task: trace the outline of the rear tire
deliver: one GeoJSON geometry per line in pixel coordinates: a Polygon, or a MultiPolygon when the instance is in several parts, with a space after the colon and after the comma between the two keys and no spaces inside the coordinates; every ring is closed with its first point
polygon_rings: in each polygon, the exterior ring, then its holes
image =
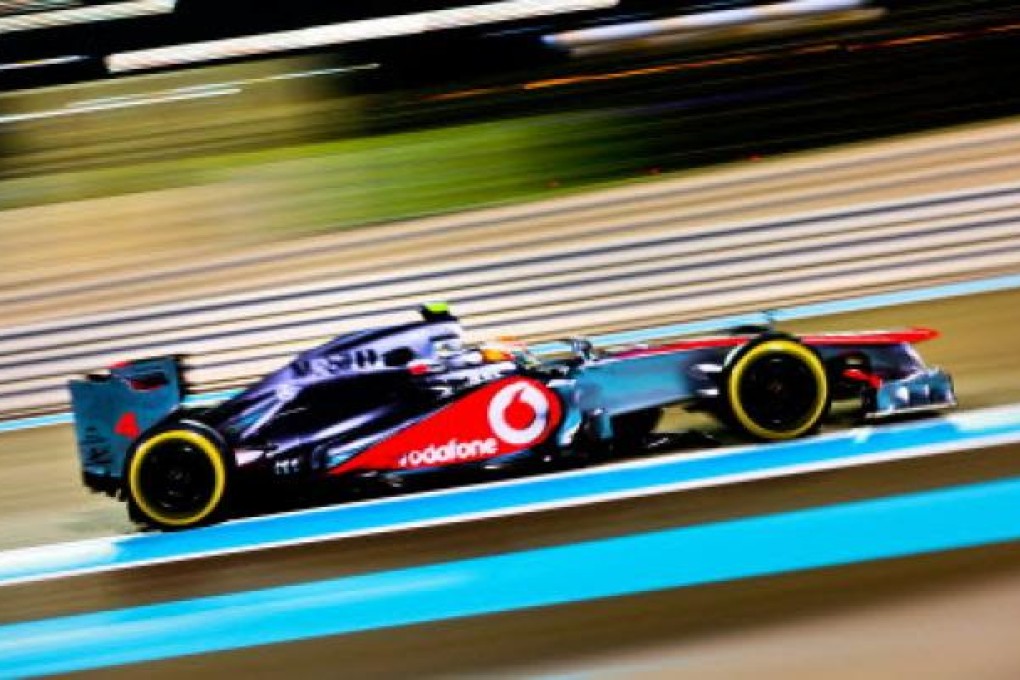
{"type": "Polygon", "coordinates": [[[223,517],[228,501],[231,471],[226,448],[214,430],[196,422],[179,421],[143,435],[133,447],[126,464],[124,476],[129,515],[135,522],[166,530],[179,530],[211,523],[223,517]]]}
{"type": "Polygon", "coordinates": [[[744,346],[731,358],[722,374],[722,388],[728,418],[736,428],[756,439],[767,441],[776,441],[793,439],[815,431],[828,411],[830,400],[829,383],[826,368],[817,354],[794,338],[783,335],[766,335],[744,346]]]}

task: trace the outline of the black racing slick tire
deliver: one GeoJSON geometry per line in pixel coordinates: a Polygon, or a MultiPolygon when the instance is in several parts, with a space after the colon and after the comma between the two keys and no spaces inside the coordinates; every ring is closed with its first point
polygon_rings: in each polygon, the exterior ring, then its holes
{"type": "Polygon", "coordinates": [[[180,530],[211,523],[223,518],[228,504],[232,468],[226,447],[215,431],[197,422],[178,421],[144,434],[133,446],[125,466],[124,483],[131,518],[141,524],[165,530],[180,530]]]}
{"type": "Polygon", "coordinates": [[[755,439],[766,441],[779,441],[797,438],[817,430],[828,411],[830,403],[830,391],[827,371],[820,357],[811,349],[789,335],[769,334],[748,343],[731,356],[723,371],[721,388],[728,417],[733,426],[755,439]]]}

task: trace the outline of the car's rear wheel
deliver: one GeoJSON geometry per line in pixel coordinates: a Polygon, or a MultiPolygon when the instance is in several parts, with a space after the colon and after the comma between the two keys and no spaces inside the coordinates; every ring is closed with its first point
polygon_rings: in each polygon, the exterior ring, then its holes
{"type": "Polygon", "coordinates": [[[817,429],[828,410],[830,400],[828,376],[824,364],[815,352],[793,338],[785,336],[765,336],[746,345],[731,358],[722,375],[725,399],[729,418],[736,427],[754,438],[771,441],[792,439],[809,433],[817,429]]]}
{"type": "Polygon", "coordinates": [[[176,423],[169,427],[143,436],[134,447],[127,464],[126,475],[126,491],[131,516],[141,523],[163,529],[184,529],[211,522],[221,517],[227,505],[230,470],[224,448],[213,434],[200,427],[186,423],[176,423]]]}

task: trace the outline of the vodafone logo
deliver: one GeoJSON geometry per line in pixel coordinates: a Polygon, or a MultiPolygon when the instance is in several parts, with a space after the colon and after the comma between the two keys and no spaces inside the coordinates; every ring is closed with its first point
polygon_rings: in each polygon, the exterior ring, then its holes
{"type": "Polygon", "coordinates": [[[515,376],[495,381],[470,392],[389,437],[367,450],[330,470],[330,474],[340,474],[352,470],[408,470],[461,465],[510,455],[533,448],[546,440],[562,420],[562,407],[556,394],[539,381],[527,377],[515,376]]]}
{"type": "Polygon", "coordinates": [[[440,465],[458,462],[465,462],[488,457],[498,453],[498,442],[492,438],[462,442],[454,438],[443,444],[437,445],[431,444],[423,449],[410,452],[401,457],[398,465],[402,468],[440,465]]]}
{"type": "Polygon", "coordinates": [[[490,402],[487,415],[489,425],[496,436],[506,443],[517,446],[525,446],[535,443],[545,431],[548,422],[550,409],[549,401],[544,393],[529,383],[517,382],[506,386],[496,393],[490,402]]]}

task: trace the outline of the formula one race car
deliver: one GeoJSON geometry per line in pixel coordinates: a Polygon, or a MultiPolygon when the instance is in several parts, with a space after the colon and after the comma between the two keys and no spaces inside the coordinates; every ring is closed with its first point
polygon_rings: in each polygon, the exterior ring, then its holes
{"type": "Polygon", "coordinates": [[[792,336],[767,329],[742,329],[728,335],[687,339],[657,346],[598,351],[585,339],[568,340],[561,356],[541,360],[520,343],[465,344],[460,325],[444,305],[424,306],[422,321],[349,333],[297,356],[292,362],[215,407],[203,410],[182,407],[184,386],[177,358],[159,358],[128,362],[70,383],[80,457],[86,485],[127,500],[131,516],[141,523],[167,529],[191,527],[225,517],[233,501],[250,494],[271,494],[286,488],[393,486],[428,473],[454,470],[478,472],[537,461],[587,460],[594,454],[634,453],[651,441],[663,407],[674,405],[706,411],[747,438],[784,441],[816,431],[836,400],[858,400],[865,420],[955,406],[954,386],[945,371],[926,367],[911,345],[938,335],[929,329],[792,336]]]}

